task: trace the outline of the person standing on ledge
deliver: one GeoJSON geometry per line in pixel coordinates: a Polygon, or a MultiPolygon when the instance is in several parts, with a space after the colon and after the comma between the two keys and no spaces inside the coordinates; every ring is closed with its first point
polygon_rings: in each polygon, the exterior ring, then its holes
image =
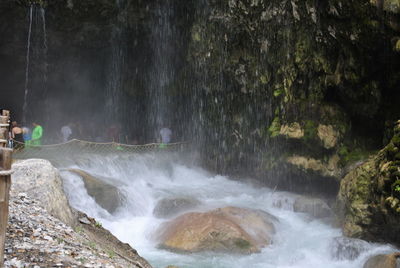
{"type": "Polygon", "coordinates": [[[20,127],[16,121],[13,121],[12,124],[11,135],[12,133],[12,139],[20,144],[24,143],[23,135],[23,131],[21,127],[20,127]]]}
{"type": "Polygon", "coordinates": [[[71,123],[70,123],[66,125],[61,128],[61,134],[63,143],[65,143],[70,140],[69,139],[72,134],[71,123]]]}
{"type": "Polygon", "coordinates": [[[171,142],[172,131],[167,127],[163,127],[160,131],[161,141],[162,144],[167,144],[171,142]]]}
{"type": "Polygon", "coordinates": [[[32,132],[31,143],[29,144],[34,145],[41,145],[41,141],[43,134],[43,130],[42,126],[41,126],[35,122],[32,123],[32,124],[34,128],[32,132]]]}

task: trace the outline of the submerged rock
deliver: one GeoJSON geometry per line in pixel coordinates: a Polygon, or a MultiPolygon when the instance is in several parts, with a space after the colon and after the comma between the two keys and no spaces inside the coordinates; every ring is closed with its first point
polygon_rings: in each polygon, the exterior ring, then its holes
{"type": "Polygon", "coordinates": [[[272,244],[272,237],[275,232],[274,222],[278,221],[275,217],[263,211],[232,207],[223,208],[204,213],[187,213],[169,222],[158,230],[158,234],[161,242],[160,247],[179,252],[188,252],[211,251],[237,253],[246,254],[258,252],[264,247],[272,244]]]}
{"type": "Polygon", "coordinates": [[[176,215],[184,211],[195,208],[201,204],[198,200],[191,198],[165,198],[161,200],[157,203],[157,204],[153,211],[153,215],[160,218],[168,218],[176,215]]]}
{"type": "Polygon", "coordinates": [[[393,253],[395,254],[381,255],[377,255],[368,259],[368,261],[364,264],[363,268],[396,268],[400,267],[400,253],[393,253]]]}
{"type": "Polygon", "coordinates": [[[306,213],[316,218],[321,218],[330,217],[334,215],[333,212],[326,202],[321,199],[317,198],[308,197],[304,196],[299,196],[301,197],[296,198],[294,203],[293,206],[293,210],[296,212],[301,212],[306,213]]]}
{"type": "Polygon", "coordinates": [[[98,204],[112,214],[117,210],[117,208],[121,206],[123,202],[123,197],[118,188],[97,178],[96,178],[85,171],[78,169],[69,169],[69,171],[78,175],[83,179],[85,187],[89,195],[93,197],[98,204]]]}
{"type": "Polygon", "coordinates": [[[366,251],[370,248],[370,244],[367,242],[363,240],[344,237],[337,237],[335,238],[334,238],[331,244],[331,257],[336,260],[353,260],[357,259],[360,255],[362,253],[366,251]]]}

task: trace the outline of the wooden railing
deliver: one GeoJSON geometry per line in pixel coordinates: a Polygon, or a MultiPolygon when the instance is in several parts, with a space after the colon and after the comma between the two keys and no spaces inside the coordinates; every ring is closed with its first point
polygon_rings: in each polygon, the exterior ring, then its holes
{"type": "Polygon", "coordinates": [[[6,230],[8,221],[9,205],[9,195],[11,183],[11,177],[12,149],[7,148],[9,137],[9,132],[10,112],[6,110],[3,110],[0,116],[0,267],[4,267],[4,256],[5,244],[6,230]]]}

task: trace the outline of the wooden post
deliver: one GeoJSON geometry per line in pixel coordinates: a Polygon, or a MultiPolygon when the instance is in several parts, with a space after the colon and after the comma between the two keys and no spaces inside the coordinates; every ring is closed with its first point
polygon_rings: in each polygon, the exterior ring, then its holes
{"type": "Polygon", "coordinates": [[[4,110],[0,118],[0,267],[4,267],[4,260],[5,242],[6,230],[8,221],[9,205],[9,193],[11,185],[11,173],[12,153],[12,149],[7,148],[8,140],[9,138],[8,127],[10,115],[9,111],[4,110]]]}

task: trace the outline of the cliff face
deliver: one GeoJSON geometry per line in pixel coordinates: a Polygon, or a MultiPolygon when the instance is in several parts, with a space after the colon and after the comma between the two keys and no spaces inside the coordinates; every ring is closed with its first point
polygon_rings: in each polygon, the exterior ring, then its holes
{"type": "Polygon", "coordinates": [[[153,142],[156,125],[167,120],[174,131],[176,139],[186,139],[198,143],[207,166],[221,172],[249,173],[280,187],[299,191],[336,193],[341,177],[351,165],[389,141],[393,122],[400,117],[400,108],[394,100],[399,99],[400,71],[400,32],[397,1],[340,1],[216,0],[180,1],[104,0],[100,1],[88,0],[34,1],[2,1],[0,5],[0,71],[2,86],[0,106],[11,106],[20,118],[24,96],[28,29],[30,4],[34,4],[37,10],[33,17],[28,103],[31,119],[46,115],[42,120],[54,125],[64,124],[66,120],[83,120],[84,125],[101,124],[114,118],[124,126],[124,134],[141,142],[153,142]],[[43,25],[40,15],[40,7],[44,7],[46,14],[47,54],[44,60],[43,25]],[[45,84],[43,74],[47,68],[45,84]]]}
{"type": "Polygon", "coordinates": [[[199,79],[197,86],[203,100],[199,105],[202,112],[201,128],[207,138],[206,154],[210,157],[210,165],[226,171],[246,168],[279,185],[297,190],[312,191],[315,185],[318,191],[335,192],[339,180],[348,165],[363,158],[382,144],[385,134],[400,113],[392,99],[400,97],[396,90],[399,86],[399,55],[395,45],[399,32],[390,19],[399,15],[387,10],[384,17],[375,6],[368,1],[347,2],[339,1],[232,1],[209,1],[209,7],[195,22],[192,28],[189,61],[199,79]]]}
{"type": "Polygon", "coordinates": [[[376,241],[390,241],[399,245],[400,241],[399,228],[398,223],[400,219],[400,120],[394,130],[394,135],[389,144],[382,150],[362,165],[352,171],[342,180],[338,197],[338,206],[343,218],[343,228],[346,235],[352,237],[356,237],[376,241]]]}

